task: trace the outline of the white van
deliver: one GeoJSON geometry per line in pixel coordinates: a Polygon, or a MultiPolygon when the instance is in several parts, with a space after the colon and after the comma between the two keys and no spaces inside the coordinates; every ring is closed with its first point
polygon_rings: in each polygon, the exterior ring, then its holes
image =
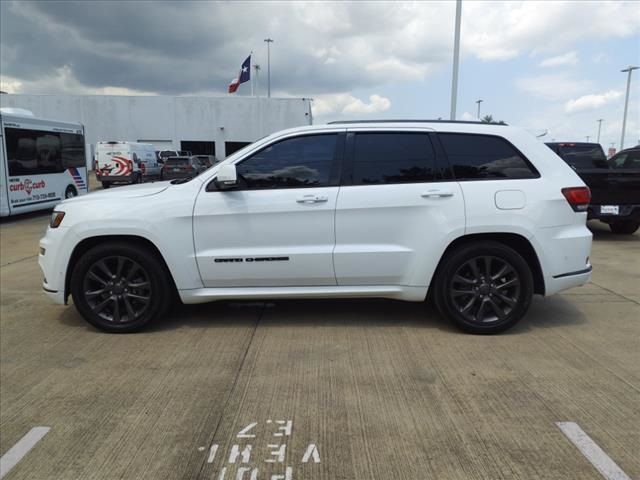
{"type": "Polygon", "coordinates": [[[156,155],[154,145],[146,143],[111,141],[97,142],[95,154],[95,171],[97,180],[102,183],[103,188],[108,188],[113,183],[142,183],[147,178],[160,176],[161,168],[156,155]]]}

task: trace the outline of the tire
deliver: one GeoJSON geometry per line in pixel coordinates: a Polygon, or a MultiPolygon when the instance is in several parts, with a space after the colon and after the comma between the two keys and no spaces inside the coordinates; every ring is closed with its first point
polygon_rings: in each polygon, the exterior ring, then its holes
{"type": "Polygon", "coordinates": [[[70,185],[66,187],[64,198],[67,199],[75,197],[78,195],[77,191],[75,187],[71,185],[70,185]]]}
{"type": "Polygon", "coordinates": [[[103,189],[107,189],[110,188],[111,184],[108,182],[103,182],[105,181],[101,182],[103,189]]]}
{"type": "Polygon", "coordinates": [[[438,269],[435,279],[434,299],[437,307],[441,314],[452,321],[460,328],[468,333],[481,334],[493,334],[502,332],[514,326],[528,311],[533,293],[533,275],[525,260],[514,250],[499,242],[482,241],[477,243],[462,246],[447,254],[438,269]],[[485,259],[489,259],[488,274],[485,259]]]}
{"type": "Polygon", "coordinates": [[[609,224],[611,231],[616,234],[633,234],[638,230],[640,226],[640,222],[635,221],[631,220],[622,220],[609,224]]]}
{"type": "Polygon", "coordinates": [[[121,242],[107,242],[94,247],[81,256],[73,270],[71,281],[71,293],[75,306],[83,318],[92,325],[101,330],[114,333],[126,333],[139,331],[149,323],[161,317],[170,306],[174,293],[168,272],[156,256],[140,247],[121,242]]]}

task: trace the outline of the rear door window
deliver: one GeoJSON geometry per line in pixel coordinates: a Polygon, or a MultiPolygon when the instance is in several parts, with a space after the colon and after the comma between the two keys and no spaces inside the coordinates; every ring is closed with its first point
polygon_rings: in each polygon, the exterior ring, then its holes
{"type": "Polygon", "coordinates": [[[485,179],[521,179],[538,178],[539,174],[526,158],[510,143],[502,137],[491,135],[455,133],[437,133],[457,180],[485,179]]]}
{"type": "Polygon", "coordinates": [[[619,169],[640,169],[640,150],[631,150],[631,151],[619,153],[609,160],[609,163],[612,168],[619,169]]]}
{"type": "Polygon", "coordinates": [[[386,132],[366,133],[355,133],[352,173],[345,183],[351,185],[368,185],[414,183],[420,183],[433,181],[435,177],[435,154],[428,133],[386,132]]]}

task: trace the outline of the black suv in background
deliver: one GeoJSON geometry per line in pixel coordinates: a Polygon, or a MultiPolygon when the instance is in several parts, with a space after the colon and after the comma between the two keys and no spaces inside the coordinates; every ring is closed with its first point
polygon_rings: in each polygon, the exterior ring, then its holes
{"type": "Polygon", "coordinates": [[[209,167],[206,163],[195,156],[178,156],[167,158],[162,168],[160,176],[160,180],[169,180],[192,177],[197,176],[209,167]]]}
{"type": "Polygon", "coordinates": [[[633,234],[640,226],[640,161],[638,157],[640,149],[636,147],[621,151],[608,161],[600,144],[595,143],[573,142],[546,143],[556,154],[569,164],[589,187],[591,191],[591,202],[588,208],[588,219],[597,219],[608,224],[612,232],[622,234],[633,234]]]}

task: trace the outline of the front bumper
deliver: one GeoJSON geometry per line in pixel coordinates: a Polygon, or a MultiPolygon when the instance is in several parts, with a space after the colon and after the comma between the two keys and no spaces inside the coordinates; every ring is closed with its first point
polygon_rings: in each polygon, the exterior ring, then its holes
{"type": "Polygon", "coordinates": [[[72,251],[78,240],[75,234],[67,228],[61,226],[55,229],[48,228],[45,235],[39,242],[40,250],[38,258],[38,263],[44,275],[43,285],[42,285],[44,293],[56,304],[66,304],[65,282],[66,278],[66,270],[72,251]]]}

